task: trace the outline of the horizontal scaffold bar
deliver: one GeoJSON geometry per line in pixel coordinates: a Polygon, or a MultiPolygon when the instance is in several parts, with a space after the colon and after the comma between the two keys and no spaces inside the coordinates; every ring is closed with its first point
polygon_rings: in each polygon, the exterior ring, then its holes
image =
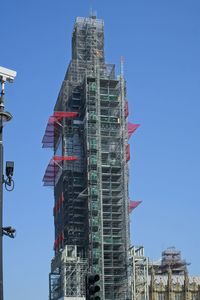
{"type": "Polygon", "coordinates": [[[76,112],[70,112],[56,111],[55,113],[54,111],[53,117],[58,118],[74,118],[78,116],[78,113],[76,112]]]}

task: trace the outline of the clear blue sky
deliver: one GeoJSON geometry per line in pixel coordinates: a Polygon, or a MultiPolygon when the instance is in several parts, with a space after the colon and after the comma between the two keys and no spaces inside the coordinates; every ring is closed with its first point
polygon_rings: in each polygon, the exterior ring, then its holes
{"type": "MultiPolygon", "coordinates": [[[[119,64],[120,56],[125,56],[125,73],[127,81],[130,113],[130,120],[142,124],[131,140],[130,187],[130,198],[142,200],[142,204],[134,212],[131,217],[131,235],[133,243],[145,245],[146,255],[153,259],[158,259],[162,250],[169,246],[175,246],[182,251],[183,257],[192,264],[189,269],[192,274],[200,274],[200,261],[199,257],[200,243],[199,235],[200,221],[199,215],[200,207],[200,141],[199,137],[200,123],[200,0],[169,0],[165,1],[155,0],[100,0],[93,0],[93,6],[99,17],[105,19],[105,42],[107,62],[119,64]]],[[[42,177],[52,153],[41,148],[41,142],[48,118],[51,114],[71,55],[71,35],[75,16],[88,16],[91,1],[87,0],[31,1],[20,0],[16,1],[2,1],[1,6],[1,28],[0,65],[17,70],[18,74],[15,84],[7,86],[6,107],[14,116],[13,121],[6,125],[4,130],[5,150],[5,160],[15,160],[15,177],[16,187],[13,193],[4,192],[4,224],[17,227],[17,236],[15,240],[4,239],[4,263],[5,299],[26,300],[41,300],[48,299],[48,275],[50,268],[50,261],[53,256],[53,190],[42,187],[42,177]]]]}

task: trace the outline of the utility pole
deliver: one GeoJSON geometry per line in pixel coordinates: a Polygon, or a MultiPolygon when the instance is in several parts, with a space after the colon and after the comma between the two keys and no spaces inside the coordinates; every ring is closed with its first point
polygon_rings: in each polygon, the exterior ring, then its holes
{"type": "Polygon", "coordinates": [[[0,300],[4,300],[3,293],[3,236],[4,234],[10,237],[14,237],[15,230],[10,227],[3,227],[3,185],[5,184],[6,189],[9,185],[10,186],[12,191],[13,183],[12,177],[13,173],[13,169],[14,165],[13,162],[7,162],[6,165],[6,174],[7,178],[5,179],[4,180],[3,169],[3,128],[4,122],[10,121],[12,119],[12,115],[4,110],[4,102],[5,88],[5,84],[8,80],[8,82],[13,82],[17,72],[1,67],[0,68],[0,81],[1,85],[0,102],[0,300]]]}

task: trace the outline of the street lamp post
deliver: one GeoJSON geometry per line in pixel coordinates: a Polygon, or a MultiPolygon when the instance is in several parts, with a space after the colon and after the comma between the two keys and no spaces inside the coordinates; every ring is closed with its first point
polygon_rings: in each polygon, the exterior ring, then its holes
{"type": "MultiPolygon", "coordinates": [[[[1,115],[0,116],[0,299],[3,300],[3,234],[2,230],[3,216],[3,119],[1,115]]],[[[4,96],[3,95],[1,91],[1,102],[4,100],[2,100],[4,96]]],[[[2,108],[0,108],[1,110],[2,112],[2,108]]]]}
{"type": "Polygon", "coordinates": [[[0,67],[0,81],[1,85],[0,102],[0,300],[4,300],[3,293],[3,236],[4,234],[10,236],[10,237],[14,237],[13,233],[14,235],[15,230],[10,227],[3,227],[3,185],[7,186],[11,186],[12,184],[12,174],[11,176],[7,176],[6,180],[4,179],[3,170],[3,128],[4,122],[10,121],[12,119],[12,115],[4,110],[4,105],[5,85],[6,81],[12,82],[16,76],[16,72],[2,67],[0,67]]]}

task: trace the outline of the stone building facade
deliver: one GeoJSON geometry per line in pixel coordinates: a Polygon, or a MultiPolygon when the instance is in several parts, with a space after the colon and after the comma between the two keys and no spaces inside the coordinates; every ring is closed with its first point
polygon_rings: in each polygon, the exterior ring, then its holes
{"type": "Polygon", "coordinates": [[[151,274],[149,278],[149,300],[200,300],[200,276],[191,276],[186,272],[182,275],[173,275],[172,271],[169,267],[167,274],[156,275],[154,269],[152,269],[151,274]]]}

